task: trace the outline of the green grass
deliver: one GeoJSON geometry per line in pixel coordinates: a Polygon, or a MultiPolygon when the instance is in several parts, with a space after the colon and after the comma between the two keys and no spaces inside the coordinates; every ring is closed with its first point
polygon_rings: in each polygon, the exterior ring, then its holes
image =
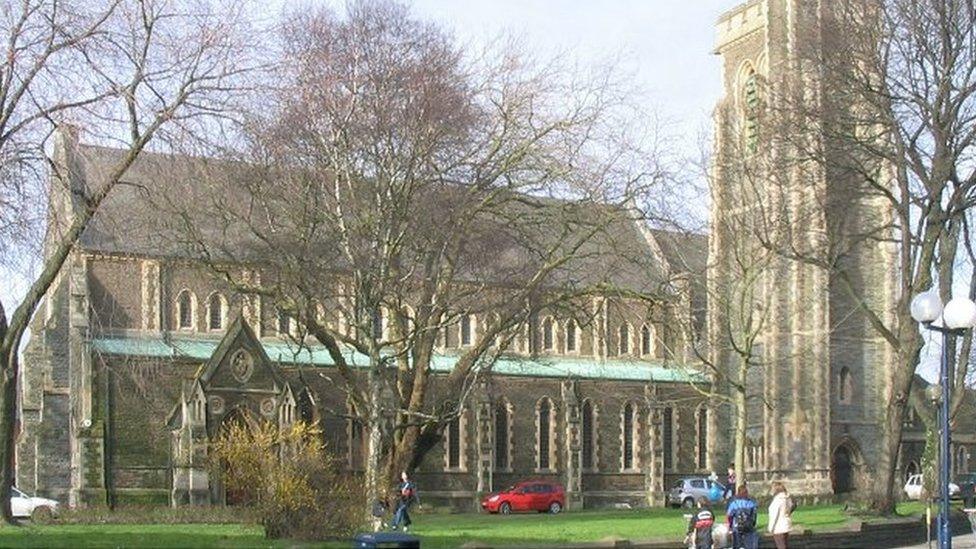
{"type": "MultiPolygon", "coordinates": [[[[681,540],[686,527],[683,510],[657,508],[628,511],[581,511],[552,516],[544,514],[527,514],[507,516],[480,514],[447,515],[415,513],[413,533],[421,537],[425,549],[454,548],[473,541],[487,542],[493,545],[548,544],[555,546],[568,542],[593,541],[615,538],[639,540],[656,539],[681,540]]],[[[235,524],[53,524],[0,529],[0,547],[92,548],[97,547],[154,547],[226,548],[233,547],[266,548],[295,547],[296,543],[265,541],[260,526],[235,524]]],[[[798,525],[816,532],[842,528],[852,520],[839,505],[822,505],[813,507],[800,506],[793,517],[798,525]]],[[[899,505],[900,514],[913,514],[924,512],[924,507],[917,502],[899,505]]],[[[302,547],[343,547],[347,544],[297,544],[302,547]]],[[[764,529],[766,521],[765,513],[760,513],[759,527],[764,529]]]]}
{"type": "Polygon", "coordinates": [[[256,525],[172,524],[115,524],[83,525],[79,524],[61,525],[44,525],[0,528],[0,547],[23,548],[29,547],[64,548],[142,547],[149,548],[187,547],[191,548],[278,547],[264,538],[262,528],[256,525]]]}
{"type": "MultiPolygon", "coordinates": [[[[450,515],[415,515],[413,532],[422,538],[425,549],[453,548],[472,541],[489,542],[493,545],[550,544],[557,546],[568,542],[597,541],[612,538],[636,540],[660,539],[677,541],[683,538],[687,525],[684,510],[656,508],[627,511],[584,511],[553,516],[533,513],[508,516],[480,514],[450,515]]],[[[820,505],[811,507],[801,506],[795,512],[794,521],[798,526],[815,531],[837,530],[846,527],[853,519],[843,511],[843,505],[820,505]]],[[[924,506],[916,502],[899,504],[898,512],[904,516],[924,512],[924,506]]],[[[767,521],[765,507],[760,507],[759,526],[764,532],[767,521]]],[[[724,519],[724,513],[718,510],[719,519],[724,519]]]]}

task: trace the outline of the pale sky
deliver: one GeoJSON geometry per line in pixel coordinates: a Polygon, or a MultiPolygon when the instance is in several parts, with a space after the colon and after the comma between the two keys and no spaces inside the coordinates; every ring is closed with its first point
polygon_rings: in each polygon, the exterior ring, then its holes
{"type": "Polygon", "coordinates": [[[714,45],[715,22],[721,13],[741,3],[737,0],[605,0],[596,1],[564,0],[488,0],[460,2],[456,0],[417,0],[412,4],[415,14],[441,23],[445,28],[453,31],[461,42],[479,44],[505,31],[523,38],[529,46],[543,54],[566,53],[585,65],[599,62],[614,56],[621,56],[624,74],[633,75],[634,83],[647,94],[648,108],[668,125],[667,132],[690,154],[696,154],[702,134],[709,135],[711,110],[720,96],[720,69],[718,58],[711,53],[714,45]]]}
{"type": "MultiPolygon", "coordinates": [[[[712,53],[715,35],[715,22],[721,13],[739,4],[742,0],[588,0],[416,0],[411,3],[415,15],[434,20],[456,36],[462,44],[481,45],[505,32],[523,39],[527,47],[545,57],[560,53],[583,65],[592,65],[613,57],[621,60],[620,68],[643,93],[647,109],[664,123],[666,133],[681,152],[690,156],[696,155],[702,139],[710,135],[712,110],[721,93],[719,59],[712,53]]],[[[24,290],[22,278],[3,273],[0,295],[8,306],[17,301],[24,290]]],[[[266,16],[290,4],[289,0],[269,0],[266,16]]],[[[344,0],[320,0],[340,9],[344,0]]],[[[928,345],[928,356],[939,348],[928,345]]],[[[922,367],[927,378],[931,374],[929,367],[922,367]]]]}
{"type": "MultiPolygon", "coordinates": [[[[697,156],[702,138],[710,133],[710,113],[720,94],[720,72],[718,58],[711,53],[715,35],[714,24],[721,13],[739,4],[740,0],[602,0],[598,1],[562,0],[417,0],[411,3],[415,16],[437,22],[462,43],[477,47],[505,33],[519,38],[542,59],[561,53],[584,66],[598,64],[612,57],[619,60],[619,69],[642,93],[640,99],[647,102],[645,106],[661,123],[663,132],[682,154],[697,156]]],[[[25,291],[25,280],[17,273],[0,272],[0,295],[9,308],[25,291]]],[[[260,15],[273,17],[291,5],[290,0],[270,0],[260,15]]],[[[345,0],[319,0],[340,10],[345,0]]]]}

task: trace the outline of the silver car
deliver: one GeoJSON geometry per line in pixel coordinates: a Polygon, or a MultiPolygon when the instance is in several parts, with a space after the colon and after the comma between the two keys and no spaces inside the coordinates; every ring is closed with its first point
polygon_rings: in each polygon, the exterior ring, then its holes
{"type": "Polygon", "coordinates": [[[704,477],[691,477],[677,480],[669,492],[667,500],[668,506],[677,507],[693,508],[697,500],[703,497],[712,501],[710,495],[713,486],[717,486],[720,493],[724,493],[725,487],[720,483],[704,477]]]}

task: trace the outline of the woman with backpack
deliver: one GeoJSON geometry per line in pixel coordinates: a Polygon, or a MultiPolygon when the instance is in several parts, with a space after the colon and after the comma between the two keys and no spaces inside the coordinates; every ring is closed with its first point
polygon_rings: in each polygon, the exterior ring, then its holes
{"type": "Polygon", "coordinates": [[[735,496],[728,505],[726,511],[727,519],[732,535],[734,549],[758,549],[759,536],[756,530],[758,511],[757,502],[749,496],[749,492],[745,483],[740,483],[737,487],[735,496]]]}
{"type": "Polygon", "coordinates": [[[792,527],[792,514],[796,506],[793,501],[782,482],[776,481],[771,484],[771,490],[773,497],[768,510],[769,521],[768,530],[773,536],[777,549],[787,549],[788,545],[788,537],[792,527]]]}

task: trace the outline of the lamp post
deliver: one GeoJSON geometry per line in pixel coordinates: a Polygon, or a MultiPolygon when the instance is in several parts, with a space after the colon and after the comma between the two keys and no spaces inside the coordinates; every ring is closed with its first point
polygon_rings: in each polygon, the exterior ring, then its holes
{"type": "Polygon", "coordinates": [[[951,538],[949,528],[949,491],[951,454],[950,450],[949,407],[951,380],[949,376],[949,344],[951,339],[976,326],[976,303],[967,298],[954,298],[943,307],[938,294],[934,292],[926,292],[915,297],[911,304],[911,316],[927,329],[941,333],[943,337],[940,367],[941,400],[939,404],[940,439],[939,472],[940,508],[937,533],[940,549],[951,549],[951,538]],[[941,317],[941,325],[932,324],[941,317]]]}

